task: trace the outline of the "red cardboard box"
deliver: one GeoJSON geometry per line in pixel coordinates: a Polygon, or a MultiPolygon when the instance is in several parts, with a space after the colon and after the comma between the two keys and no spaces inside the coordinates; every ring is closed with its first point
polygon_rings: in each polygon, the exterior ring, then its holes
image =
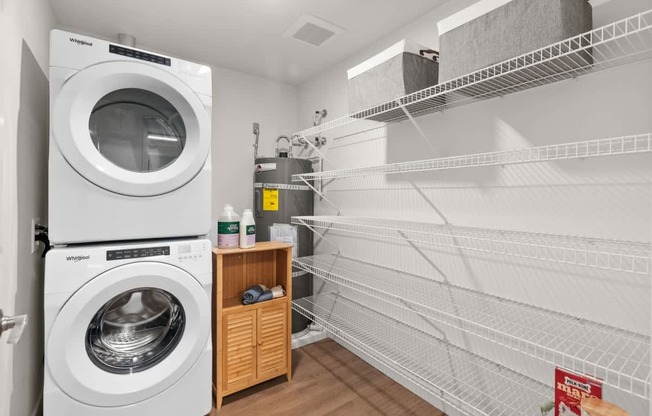
{"type": "Polygon", "coordinates": [[[584,398],[592,397],[602,399],[602,382],[559,367],[555,371],[555,416],[581,416],[580,402],[584,398]]]}

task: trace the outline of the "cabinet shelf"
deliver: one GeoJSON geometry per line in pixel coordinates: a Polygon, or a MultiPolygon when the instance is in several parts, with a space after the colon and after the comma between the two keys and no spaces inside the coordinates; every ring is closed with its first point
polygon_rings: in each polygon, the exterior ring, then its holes
{"type": "Polygon", "coordinates": [[[471,290],[458,287],[428,278],[335,255],[319,255],[294,259],[295,266],[323,279],[368,295],[422,316],[523,353],[551,364],[571,369],[602,380],[605,384],[644,398],[650,398],[650,338],[640,334],[471,290]]]}
{"type": "Polygon", "coordinates": [[[386,122],[400,121],[407,118],[406,111],[412,116],[416,116],[449,109],[500,96],[576,77],[651,58],[652,54],[652,9],[644,12],[528,53],[485,68],[472,73],[402,97],[397,99],[296,133],[299,137],[309,137],[365,119],[386,122]]]}
{"type": "Polygon", "coordinates": [[[651,244],[646,243],[527,232],[476,228],[429,223],[369,218],[330,216],[300,216],[292,218],[292,224],[308,226],[313,229],[329,229],[350,234],[406,241],[413,243],[456,248],[478,252],[482,252],[529,259],[623,272],[649,276],[651,244]]]}
{"type": "Polygon", "coordinates": [[[261,307],[284,303],[287,303],[287,299],[284,295],[283,297],[277,298],[262,302],[248,305],[243,305],[242,300],[240,299],[232,299],[224,300],[222,308],[223,311],[236,310],[245,311],[250,310],[257,309],[261,307]]]}
{"type": "Polygon", "coordinates": [[[565,143],[511,150],[497,151],[447,157],[363,167],[292,175],[292,181],[306,181],[324,179],[335,179],[365,176],[395,174],[488,166],[548,162],[558,160],[578,159],[652,152],[652,133],[565,143]]]}
{"type": "Polygon", "coordinates": [[[552,388],[531,378],[473,354],[429,334],[408,326],[403,323],[336,294],[323,294],[316,296],[293,301],[293,309],[320,324],[333,335],[343,340],[370,357],[383,363],[405,379],[417,384],[452,407],[467,415],[523,415],[536,413],[537,406],[552,400],[554,394],[552,388]]]}

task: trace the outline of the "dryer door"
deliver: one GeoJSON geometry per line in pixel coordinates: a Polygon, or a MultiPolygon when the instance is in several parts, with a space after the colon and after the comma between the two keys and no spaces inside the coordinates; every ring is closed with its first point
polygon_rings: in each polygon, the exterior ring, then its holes
{"type": "Polygon", "coordinates": [[[173,385],[195,364],[209,342],[211,319],[210,300],[201,285],[188,273],[171,265],[153,262],[144,262],[119,266],[96,277],[73,294],[59,313],[47,337],[46,352],[49,356],[48,369],[56,382],[66,394],[78,401],[94,406],[106,407],[130,405],[152,397],[173,385]]]}
{"type": "Polygon", "coordinates": [[[139,197],[165,194],[181,187],[197,175],[204,165],[210,150],[210,120],[199,96],[185,83],[168,72],[147,64],[131,62],[110,62],[89,67],[74,75],[64,83],[54,102],[51,119],[53,136],[66,161],[82,176],[99,187],[120,194],[139,197]]]}

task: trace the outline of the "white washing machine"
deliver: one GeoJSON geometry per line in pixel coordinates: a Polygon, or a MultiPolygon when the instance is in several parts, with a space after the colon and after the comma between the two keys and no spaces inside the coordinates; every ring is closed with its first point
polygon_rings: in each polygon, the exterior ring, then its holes
{"type": "Polygon", "coordinates": [[[212,405],[211,273],[211,244],[209,240],[191,239],[115,245],[73,246],[52,249],[46,256],[44,309],[45,329],[44,416],[203,416],[209,413],[212,405]]]}
{"type": "Polygon", "coordinates": [[[209,67],[96,39],[53,29],[51,33],[50,77],[49,225],[49,236],[53,244],[59,244],[207,235],[210,228],[211,180],[210,160],[212,91],[211,72],[209,67]]]}

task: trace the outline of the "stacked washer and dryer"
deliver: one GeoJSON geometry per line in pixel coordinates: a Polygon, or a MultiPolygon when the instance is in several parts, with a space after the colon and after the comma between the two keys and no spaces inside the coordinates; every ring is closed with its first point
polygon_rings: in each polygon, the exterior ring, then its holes
{"type": "Polygon", "coordinates": [[[69,416],[204,415],[210,412],[212,359],[211,324],[211,243],[205,237],[210,227],[211,166],[210,161],[212,88],[211,68],[126,46],[56,30],[51,33],[50,86],[49,234],[53,248],[47,254],[45,280],[45,353],[44,416],[69,416]]]}

